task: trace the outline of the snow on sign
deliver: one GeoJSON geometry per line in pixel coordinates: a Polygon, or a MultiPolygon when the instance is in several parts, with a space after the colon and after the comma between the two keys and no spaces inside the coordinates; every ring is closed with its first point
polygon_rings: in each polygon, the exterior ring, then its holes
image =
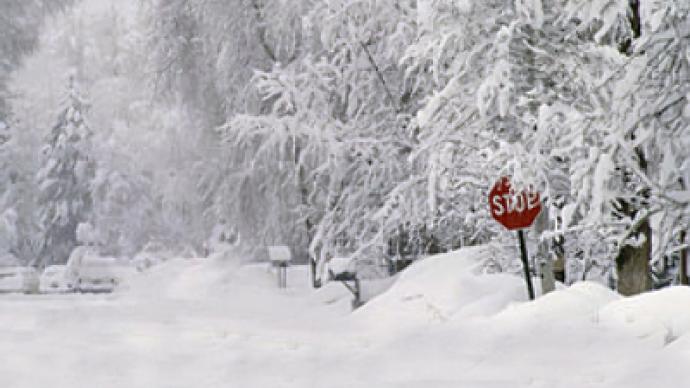
{"type": "Polygon", "coordinates": [[[269,246],[267,247],[269,258],[272,262],[286,263],[291,260],[291,253],[289,247],[284,245],[282,246],[269,246]]]}
{"type": "Polygon", "coordinates": [[[492,216],[505,227],[510,230],[525,228],[529,227],[534,221],[541,211],[541,207],[540,196],[538,192],[530,191],[524,191],[517,193],[512,189],[509,177],[502,177],[493,187],[489,194],[489,202],[492,216]]]}
{"type": "Polygon", "coordinates": [[[270,260],[272,265],[277,268],[278,288],[287,288],[287,268],[288,264],[292,257],[290,250],[288,246],[280,245],[282,246],[268,246],[267,248],[270,260]]]}
{"type": "Polygon", "coordinates": [[[540,196],[538,192],[524,190],[517,193],[512,187],[509,177],[502,177],[495,184],[489,194],[489,203],[492,216],[505,227],[510,230],[517,230],[518,237],[525,279],[528,291],[529,299],[534,300],[534,293],[528,261],[528,257],[524,234],[522,229],[529,227],[540,213],[541,209],[540,196]]]}

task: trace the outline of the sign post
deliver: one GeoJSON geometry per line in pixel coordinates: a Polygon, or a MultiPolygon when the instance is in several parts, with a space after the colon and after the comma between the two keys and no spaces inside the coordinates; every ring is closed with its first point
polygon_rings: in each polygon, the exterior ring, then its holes
{"type": "Polygon", "coordinates": [[[268,248],[269,258],[273,267],[277,269],[278,288],[287,288],[287,268],[289,263],[291,259],[291,253],[289,247],[285,246],[269,246],[268,248]]]}
{"type": "Polygon", "coordinates": [[[530,300],[534,300],[535,298],[531,276],[530,272],[528,259],[528,255],[524,238],[524,234],[522,228],[517,231],[520,247],[521,255],[521,259],[523,266],[524,275],[526,280],[527,287],[530,300]]]}
{"type": "Polygon", "coordinates": [[[509,177],[503,177],[496,182],[489,194],[489,203],[492,216],[500,223],[509,230],[517,230],[523,267],[528,293],[530,300],[534,300],[534,292],[529,267],[528,256],[523,229],[529,227],[534,221],[541,211],[541,207],[540,196],[538,192],[524,190],[518,193],[512,188],[509,177]]]}

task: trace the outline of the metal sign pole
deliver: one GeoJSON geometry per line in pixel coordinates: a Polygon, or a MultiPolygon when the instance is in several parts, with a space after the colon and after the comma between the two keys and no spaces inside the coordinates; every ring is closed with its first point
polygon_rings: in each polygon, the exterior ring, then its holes
{"type": "Polygon", "coordinates": [[[286,288],[287,286],[287,263],[281,263],[279,270],[280,276],[280,283],[279,287],[282,288],[286,288]]]}
{"type": "Polygon", "coordinates": [[[517,232],[520,246],[522,264],[528,291],[528,294],[531,301],[535,299],[531,276],[529,267],[527,250],[525,242],[523,230],[519,229],[517,232]]]}

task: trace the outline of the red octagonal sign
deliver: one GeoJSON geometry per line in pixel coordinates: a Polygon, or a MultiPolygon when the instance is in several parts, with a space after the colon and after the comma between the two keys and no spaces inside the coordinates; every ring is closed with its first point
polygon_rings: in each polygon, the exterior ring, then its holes
{"type": "Polygon", "coordinates": [[[533,191],[524,191],[517,193],[512,189],[509,177],[502,177],[494,186],[489,194],[489,201],[491,213],[494,218],[505,227],[510,230],[525,228],[529,227],[534,221],[541,211],[540,193],[533,191]]]}

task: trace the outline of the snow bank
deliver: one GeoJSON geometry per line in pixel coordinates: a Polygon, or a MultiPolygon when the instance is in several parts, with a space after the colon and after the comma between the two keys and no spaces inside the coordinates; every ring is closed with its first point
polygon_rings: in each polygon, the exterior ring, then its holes
{"type": "Polygon", "coordinates": [[[351,309],[352,294],[339,282],[327,282],[321,287],[317,289],[310,295],[309,299],[316,304],[333,306],[341,309],[344,311],[351,309]]]}
{"type": "MultiPolygon", "coordinates": [[[[654,338],[661,343],[669,343],[690,332],[690,311],[679,306],[690,306],[690,287],[674,287],[633,297],[625,298],[596,282],[580,282],[539,297],[530,303],[521,303],[527,301],[524,281],[519,277],[506,274],[480,274],[481,263],[492,254],[488,247],[478,246],[459,250],[451,253],[434,256],[415,263],[402,273],[390,289],[372,300],[354,313],[352,318],[370,327],[407,328],[438,322],[467,320],[475,318],[488,318],[498,325],[507,322],[515,326],[527,326],[542,322],[553,324],[590,324],[618,329],[640,338],[654,338]]],[[[333,291],[337,300],[347,295],[339,291],[333,291]]]]}
{"type": "Polygon", "coordinates": [[[681,337],[688,337],[690,330],[690,287],[672,287],[627,298],[622,298],[603,307],[600,312],[600,320],[603,325],[616,328],[623,332],[638,338],[648,339],[660,345],[665,345],[675,341],[681,337]]]}
{"type": "Polygon", "coordinates": [[[509,321],[513,324],[523,323],[530,324],[536,321],[549,322],[567,321],[572,322],[576,320],[593,321],[597,320],[601,308],[621,298],[619,294],[595,282],[581,282],[568,287],[541,296],[531,303],[512,304],[496,315],[496,319],[509,321]]]}
{"type": "Polygon", "coordinates": [[[169,260],[129,279],[127,286],[123,291],[130,295],[138,295],[190,300],[209,299],[226,297],[230,287],[241,285],[246,286],[268,286],[270,281],[270,275],[264,267],[259,268],[251,265],[243,265],[242,259],[229,251],[214,254],[207,258],[177,258],[169,260]],[[261,272],[256,276],[246,274],[249,272],[261,272]]]}
{"type": "Polygon", "coordinates": [[[318,290],[311,289],[309,266],[288,267],[288,289],[279,289],[267,264],[243,264],[238,256],[228,253],[205,259],[172,259],[132,278],[129,290],[118,291],[118,295],[81,295],[73,294],[42,296],[6,295],[0,299],[0,350],[13,355],[0,365],[0,386],[17,387],[213,387],[403,387],[618,388],[685,387],[690,356],[690,289],[671,288],[626,299],[595,283],[582,282],[528,302],[523,281],[519,276],[478,274],[482,261],[492,253],[482,246],[430,258],[416,263],[400,274],[391,288],[351,315],[350,294],[339,282],[328,283],[318,290]],[[42,365],[41,373],[36,373],[34,365],[42,365]]]}
{"type": "Polygon", "coordinates": [[[467,248],[445,254],[434,256],[414,263],[400,274],[399,278],[388,291],[375,298],[355,312],[354,318],[368,325],[387,327],[408,327],[474,316],[486,316],[496,313],[510,303],[516,301],[526,300],[525,282],[518,277],[505,274],[480,274],[481,264],[492,252],[485,246],[467,248]]]}
{"type": "Polygon", "coordinates": [[[315,292],[311,286],[308,266],[288,266],[287,271],[287,289],[278,289],[275,269],[268,263],[247,262],[240,253],[228,250],[216,253],[207,258],[174,258],[155,266],[128,279],[127,284],[117,290],[120,297],[130,300],[146,300],[184,302],[199,306],[209,304],[222,311],[243,311],[245,317],[274,315],[286,320],[297,322],[307,316],[324,318],[332,313],[337,317],[349,314],[351,310],[350,306],[351,294],[339,283],[330,283],[315,292]],[[291,309],[298,305],[301,313],[295,314],[291,309]]]}
{"type": "Polygon", "coordinates": [[[373,356],[364,364],[373,364],[385,353],[391,366],[378,369],[385,380],[413,382],[408,386],[439,386],[436,381],[449,382],[440,386],[571,387],[617,387],[684,386],[690,355],[690,288],[672,288],[627,298],[595,282],[580,282],[528,301],[523,280],[519,276],[479,274],[481,262],[492,253],[485,247],[475,247],[429,258],[410,266],[390,289],[353,314],[354,328],[372,341],[373,356]],[[487,381],[489,377],[500,377],[500,381],[487,381]]]}

